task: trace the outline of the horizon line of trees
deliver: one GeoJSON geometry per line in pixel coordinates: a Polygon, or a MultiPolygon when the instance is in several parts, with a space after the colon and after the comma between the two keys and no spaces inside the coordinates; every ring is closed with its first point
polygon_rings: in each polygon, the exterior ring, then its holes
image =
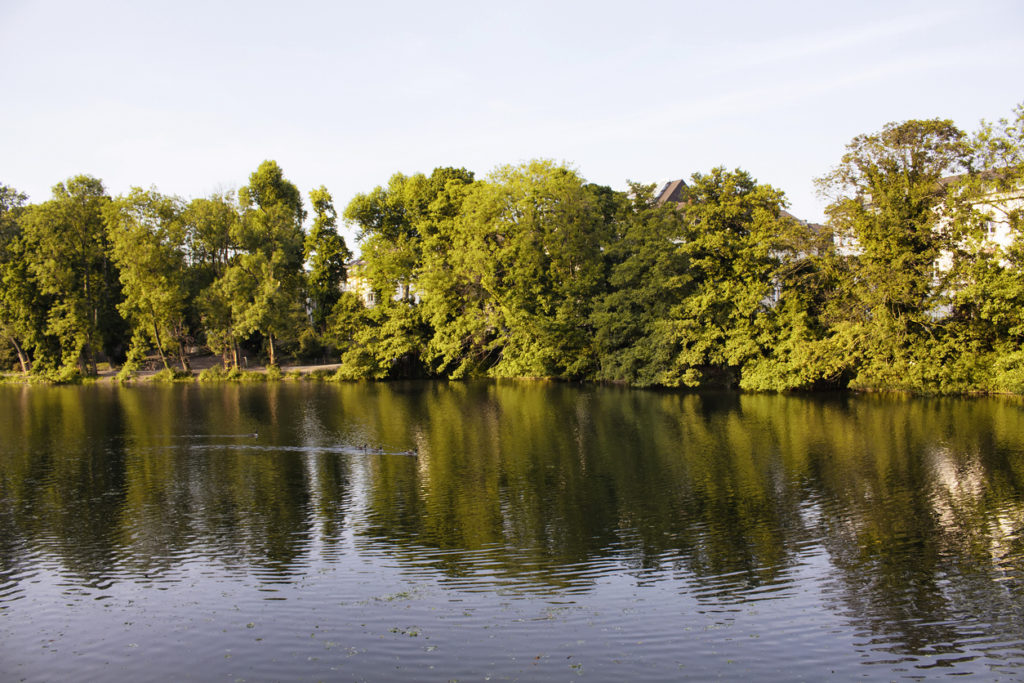
{"type": "Polygon", "coordinates": [[[909,120],[854,138],[836,167],[816,182],[829,201],[826,227],[800,222],[785,212],[785,194],[739,170],[715,169],[691,176],[679,203],[658,203],[653,185],[630,183],[628,193],[588,183],[574,169],[542,159],[498,168],[481,180],[465,168],[437,168],[430,174],[400,175],[349,202],[341,218],[357,229],[361,255],[358,275],[377,303],[369,308],[345,283],[352,254],[340,233],[332,196],[322,185],[304,197],[274,161],[263,162],[239,192],[189,200],[141,188],[110,198],[99,179],[80,175],[54,186],[51,199],[35,204],[11,187],[0,185],[0,364],[60,382],[95,374],[101,358],[119,364],[127,377],[154,353],[166,367],[188,371],[190,350],[206,348],[237,368],[242,352],[263,354],[273,366],[284,356],[341,362],[338,379],[524,377],[621,382],[637,386],[733,387],[773,391],[824,388],[894,389],[929,393],[1024,392],[1024,238],[1020,216],[1024,186],[1024,104],[1012,115],[967,134],[947,119],[909,120]],[[1002,247],[985,238],[992,219],[1007,225],[1013,241],[1002,247]],[[857,245],[854,250],[837,248],[837,235],[857,245]]]}

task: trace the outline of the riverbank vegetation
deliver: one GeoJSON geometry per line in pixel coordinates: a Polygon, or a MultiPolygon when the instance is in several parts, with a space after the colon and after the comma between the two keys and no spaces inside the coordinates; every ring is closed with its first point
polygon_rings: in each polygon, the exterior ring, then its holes
{"type": "Polygon", "coordinates": [[[808,224],[787,214],[785,193],[736,168],[694,173],[674,201],[658,201],[655,186],[631,183],[626,193],[589,183],[573,168],[543,160],[498,168],[485,178],[460,168],[436,168],[431,174],[394,175],[387,184],[352,198],[340,217],[358,231],[360,258],[356,260],[339,231],[334,199],[324,186],[309,192],[307,201],[274,161],[263,162],[238,192],[188,200],[141,187],[111,198],[98,178],[77,176],[54,186],[51,199],[32,204],[14,188],[0,185],[0,365],[11,373],[60,383],[97,375],[101,361],[120,365],[119,378],[128,380],[154,360],[167,379],[193,378],[196,353],[213,353],[221,359],[218,370],[204,369],[201,379],[244,379],[243,359],[256,354],[278,379],[282,358],[338,364],[335,379],[522,377],[619,382],[639,386],[729,387],[772,391],[841,388],[929,393],[1024,392],[1024,240],[1020,213],[1024,176],[1024,105],[1008,120],[984,123],[971,135],[945,120],[905,121],[853,139],[836,167],[817,181],[829,202],[826,225],[808,224]],[[991,239],[997,225],[1010,239],[991,239]]]}

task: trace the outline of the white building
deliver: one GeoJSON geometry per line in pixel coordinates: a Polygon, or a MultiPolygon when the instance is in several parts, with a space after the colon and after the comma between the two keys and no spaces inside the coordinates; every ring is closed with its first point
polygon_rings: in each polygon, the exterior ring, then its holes
{"type": "MultiPolygon", "coordinates": [[[[365,261],[361,259],[355,259],[346,264],[347,273],[346,280],[341,287],[343,291],[354,293],[361,301],[366,308],[372,308],[378,303],[377,292],[373,289],[369,280],[365,275],[365,261]]],[[[398,284],[392,297],[392,301],[406,301],[416,304],[420,303],[420,296],[413,284],[398,284]]]]}
{"type": "MultiPolygon", "coordinates": [[[[1013,243],[1015,238],[1011,218],[1014,213],[1024,212],[1024,189],[1009,191],[994,191],[973,203],[972,208],[982,219],[984,229],[978,240],[967,239],[961,246],[970,250],[984,251],[1004,253],[1013,243]]],[[[844,256],[855,256],[864,252],[855,235],[836,232],[833,236],[833,242],[838,253],[844,256]]],[[[937,260],[935,266],[937,274],[950,271],[953,264],[953,254],[945,250],[937,260]]],[[[957,175],[943,178],[938,183],[944,188],[956,185],[964,176],[957,175]]],[[[940,227],[948,223],[948,219],[940,217],[940,227]]]]}

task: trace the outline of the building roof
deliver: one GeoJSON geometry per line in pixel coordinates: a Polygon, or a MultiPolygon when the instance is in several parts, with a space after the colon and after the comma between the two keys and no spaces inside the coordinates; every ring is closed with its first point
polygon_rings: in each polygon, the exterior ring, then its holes
{"type": "Polygon", "coordinates": [[[662,188],[655,199],[656,205],[661,205],[667,202],[679,204],[683,201],[683,191],[686,186],[685,180],[678,179],[667,182],[662,188]]]}
{"type": "MultiPolygon", "coordinates": [[[[687,185],[683,179],[669,181],[664,184],[655,198],[655,203],[659,206],[669,202],[674,203],[678,205],[684,203],[683,193],[687,185]]],[[[821,231],[825,226],[807,221],[799,218],[784,210],[780,214],[807,226],[816,231],[821,231]]]]}

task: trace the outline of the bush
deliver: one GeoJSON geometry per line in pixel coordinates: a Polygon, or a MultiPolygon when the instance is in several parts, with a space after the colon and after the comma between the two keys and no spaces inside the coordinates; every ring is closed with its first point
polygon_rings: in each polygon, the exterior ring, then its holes
{"type": "Polygon", "coordinates": [[[226,374],[224,368],[219,365],[215,365],[199,372],[198,379],[199,382],[205,382],[224,381],[226,374]]]}
{"type": "Polygon", "coordinates": [[[1016,351],[998,357],[994,363],[992,384],[995,390],[1008,392],[1016,394],[1024,394],[1024,351],[1016,351]]]}
{"type": "Polygon", "coordinates": [[[322,369],[318,369],[310,372],[303,377],[308,380],[331,381],[334,377],[337,371],[322,369]]]}
{"type": "Polygon", "coordinates": [[[151,382],[167,382],[190,381],[193,379],[193,375],[189,372],[183,370],[171,368],[165,368],[154,374],[150,379],[151,382]]]}
{"type": "Polygon", "coordinates": [[[313,330],[307,329],[302,332],[299,338],[299,346],[297,354],[300,358],[307,360],[313,360],[322,358],[326,353],[327,350],[319,337],[313,330]]]}
{"type": "Polygon", "coordinates": [[[81,384],[83,379],[78,367],[73,365],[67,365],[47,373],[46,379],[55,384],[81,384]]]}

